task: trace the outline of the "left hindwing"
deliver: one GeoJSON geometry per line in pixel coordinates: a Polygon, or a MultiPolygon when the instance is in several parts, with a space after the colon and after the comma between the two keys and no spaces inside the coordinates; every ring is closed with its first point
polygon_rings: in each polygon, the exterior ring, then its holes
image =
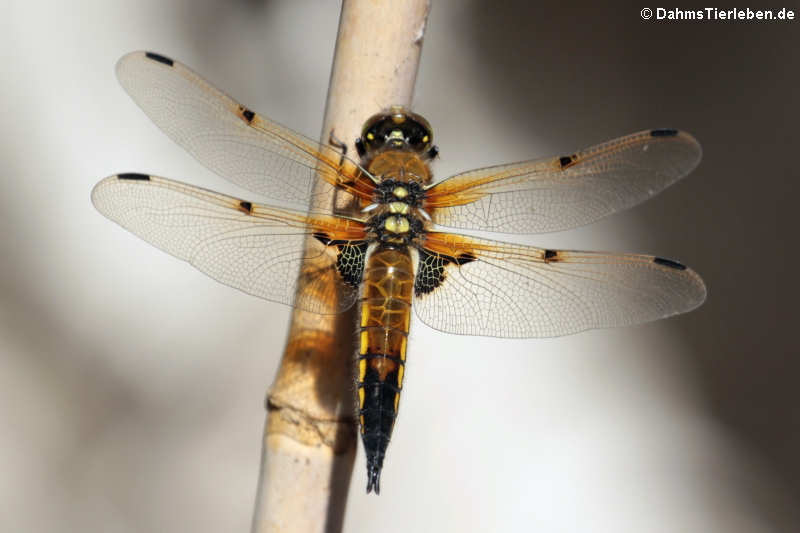
{"type": "Polygon", "coordinates": [[[419,318],[429,326],[448,333],[516,338],[561,336],[589,329],[641,323],[692,310],[705,300],[706,290],[701,278],[692,270],[677,262],[648,255],[551,250],[443,233],[430,232],[422,239],[413,306],[419,318]]]}
{"type": "Polygon", "coordinates": [[[317,313],[328,314],[344,311],[356,301],[366,253],[365,226],[361,221],[336,216],[311,214],[261,205],[168,179],[140,174],[121,174],[106,178],[97,184],[92,193],[92,202],[102,214],[157,247],[190,263],[214,279],[252,295],[317,313]],[[299,271],[304,290],[297,294],[299,271]]]}

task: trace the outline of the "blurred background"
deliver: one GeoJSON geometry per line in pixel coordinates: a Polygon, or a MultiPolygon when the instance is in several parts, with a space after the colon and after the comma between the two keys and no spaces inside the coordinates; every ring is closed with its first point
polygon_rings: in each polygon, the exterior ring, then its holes
{"type": "MultiPolygon", "coordinates": [[[[445,335],[414,321],[402,406],[378,498],[364,495],[365,462],[359,449],[344,531],[432,531],[755,532],[800,530],[800,417],[796,337],[797,259],[796,205],[800,23],[644,22],[639,14],[645,3],[570,7],[519,2],[435,1],[424,44],[415,108],[431,121],[443,156],[434,169],[439,177],[486,165],[564,153],[644,128],[675,127],[692,132],[704,146],[704,160],[689,178],[642,205],[581,230],[524,239],[548,247],[647,252],[681,260],[699,271],[709,287],[708,302],[692,314],[638,327],[590,332],[559,339],[515,341],[445,335]]],[[[0,21],[2,129],[0,133],[0,497],[0,530],[34,532],[249,531],[261,449],[265,392],[275,375],[290,310],[229,289],[138,239],[97,214],[89,200],[90,188],[105,175],[123,171],[148,172],[235,194],[241,193],[192,159],[158,130],[119,87],[112,70],[117,59],[129,50],[152,49],[182,61],[248,106],[312,137],[319,136],[340,5],[322,1],[135,1],[26,2],[10,0],[0,21]]]]}

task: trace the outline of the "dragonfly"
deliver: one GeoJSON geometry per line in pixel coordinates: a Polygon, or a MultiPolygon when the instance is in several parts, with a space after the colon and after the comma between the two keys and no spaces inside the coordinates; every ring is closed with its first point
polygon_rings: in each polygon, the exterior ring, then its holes
{"type": "Polygon", "coordinates": [[[631,134],[565,155],[477,169],[434,182],[430,164],[438,155],[430,125],[422,116],[397,105],[366,119],[360,137],[353,142],[359,157],[351,160],[337,143],[319,144],[243,106],[179,62],[154,52],[133,52],[119,59],[116,69],[119,82],[156,125],[209,169],[233,183],[279,204],[268,205],[148,174],[122,173],[105,178],[92,189],[92,202],[103,215],[159,248],[191,264],[214,279],[252,295],[315,313],[338,313],[357,305],[356,412],[367,461],[367,492],[379,493],[381,471],[397,415],[403,383],[412,307],[420,321],[445,333],[513,338],[555,337],[597,328],[638,324],[689,311],[703,303],[707,291],[700,276],[679,261],[650,255],[549,249],[442,231],[446,228],[522,234],[552,232],[581,226],[644,201],[688,174],[701,160],[701,145],[688,133],[672,129],[653,129],[631,134]],[[345,213],[331,205],[331,196],[348,199],[351,209],[345,213]],[[322,305],[319,294],[329,296],[335,307],[322,305]]]}

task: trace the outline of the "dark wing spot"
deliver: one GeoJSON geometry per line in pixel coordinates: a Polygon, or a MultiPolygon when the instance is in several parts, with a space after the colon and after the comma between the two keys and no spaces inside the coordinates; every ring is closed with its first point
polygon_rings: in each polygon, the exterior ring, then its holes
{"type": "Polygon", "coordinates": [[[687,267],[679,262],[664,258],[656,257],[653,260],[654,263],[663,266],[678,270],[686,270],[687,267]]]}
{"type": "Polygon", "coordinates": [[[465,252],[455,258],[456,264],[460,266],[476,260],[477,258],[475,255],[469,252],[465,252]]]}
{"type": "Polygon", "coordinates": [[[138,173],[123,173],[118,175],[118,179],[125,180],[132,180],[149,181],[151,176],[147,175],[138,173]]]}
{"type": "Polygon", "coordinates": [[[577,159],[577,155],[574,154],[570,156],[564,156],[559,159],[559,163],[560,163],[562,169],[563,169],[567,168],[573,164],[574,164],[577,159]]]}
{"type": "Polygon", "coordinates": [[[361,283],[364,270],[366,253],[368,248],[368,243],[364,241],[346,241],[348,244],[338,244],[337,269],[345,282],[354,287],[358,287],[361,283]]]}
{"type": "Polygon", "coordinates": [[[330,244],[332,241],[329,235],[323,232],[315,232],[311,235],[323,244],[326,245],[330,244]]]}
{"type": "Polygon", "coordinates": [[[678,130],[674,129],[655,129],[650,131],[651,137],[670,137],[678,135],[678,130]]]}
{"type": "Polygon", "coordinates": [[[242,117],[248,124],[252,122],[255,116],[255,113],[247,108],[243,106],[240,106],[239,110],[242,117]]]}
{"type": "Polygon", "coordinates": [[[247,214],[251,214],[252,212],[252,203],[248,201],[240,201],[239,205],[239,209],[247,214]]]}
{"type": "Polygon", "coordinates": [[[467,252],[461,254],[456,257],[449,256],[433,252],[419,248],[419,263],[414,285],[415,295],[419,296],[425,294],[429,293],[442,284],[446,278],[446,266],[452,263],[460,266],[476,260],[477,258],[474,254],[467,252]]]}
{"type": "Polygon", "coordinates": [[[167,65],[171,67],[174,65],[174,61],[171,59],[162,55],[152,52],[146,52],[146,57],[157,62],[167,65]]]}
{"type": "Polygon", "coordinates": [[[445,267],[451,260],[445,256],[419,248],[419,262],[414,285],[415,295],[419,296],[431,292],[443,282],[446,276],[445,267]]]}
{"type": "Polygon", "coordinates": [[[327,233],[319,231],[311,235],[325,246],[336,246],[338,250],[336,267],[344,282],[354,287],[358,287],[362,281],[366,255],[369,243],[365,241],[335,240],[330,237],[327,233]]]}
{"type": "Polygon", "coordinates": [[[544,251],[544,261],[547,263],[552,262],[556,262],[560,260],[559,256],[558,251],[554,250],[549,250],[549,249],[544,251]]]}

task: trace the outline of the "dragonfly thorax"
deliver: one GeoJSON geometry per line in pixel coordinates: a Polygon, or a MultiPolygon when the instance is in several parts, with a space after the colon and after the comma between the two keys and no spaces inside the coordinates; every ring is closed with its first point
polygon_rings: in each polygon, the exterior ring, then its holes
{"type": "Polygon", "coordinates": [[[384,179],[377,184],[374,194],[374,202],[364,210],[372,214],[369,225],[380,242],[401,242],[408,243],[423,231],[424,225],[421,219],[424,215],[421,209],[424,190],[420,184],[414,181],[406,182],[393,179],[384,179]]]}
{"type": "Polygon", "coordinates": [[[409,220],[406,216],[395,215],[394,216],[390,216],[384,219],[383,223],[384,229],[388,232],[396,234],[404,234],[409,232],[410,228],[409,220]]]}
{"type": "Polygon", "coordinates": [[[408,245],[424,231],[424,226],[419,217],[409,209],[408,213],[402,214],[392,212],[390,206],[381,206],[382,208],[373,216],[369,220],[368,224],[377,242],[400,244],[408,245]]]}
{"type": "Polygon", "coordinates": [[[391,178],[383,178],[377,185],[373,194],[374,202],[378,204],[395,204],[402,203],[412,207],[419,207],[422,203],[424,191],[421,185],[417,181],[406,182],[391,178]]]}

